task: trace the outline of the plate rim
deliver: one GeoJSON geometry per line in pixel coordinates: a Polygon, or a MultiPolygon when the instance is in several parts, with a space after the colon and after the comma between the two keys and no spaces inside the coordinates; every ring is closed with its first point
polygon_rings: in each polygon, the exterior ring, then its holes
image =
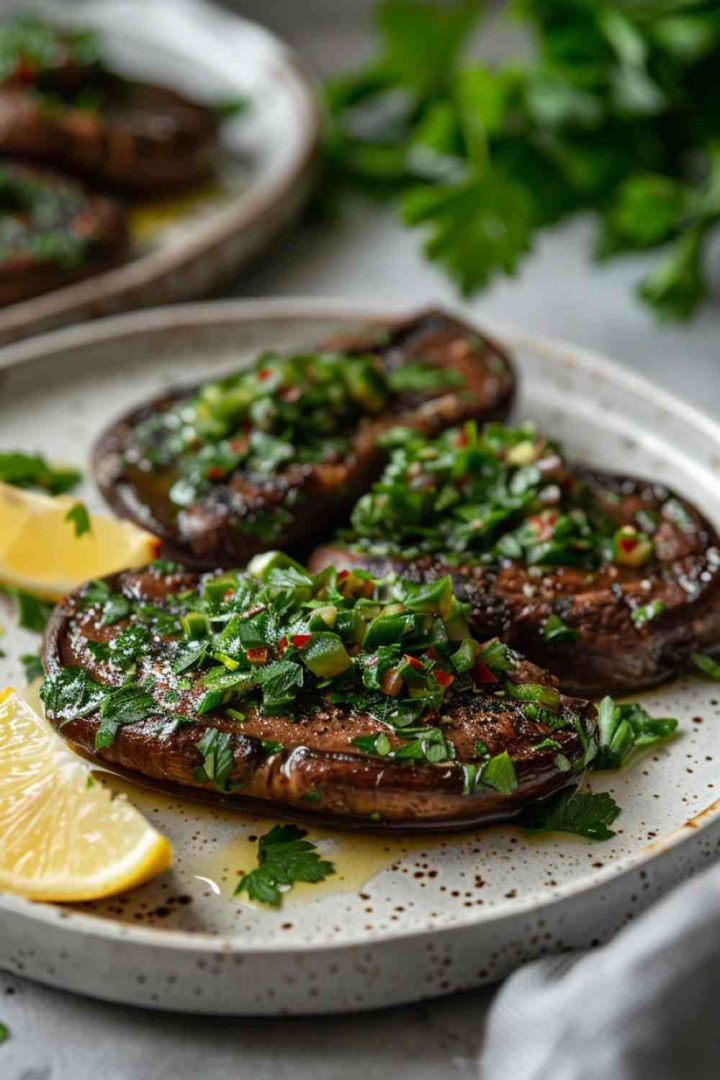
{"type": "MultiPolygon", "coordinates": [[[[667,854],[720,820],[720,798],[715,799],[669,833],[643,845],[620,860],[595,871],[589,884],[586,876],[554,888],[541,901],[534,892],[503,907],[469,913],[448,924],[369,932],[365,937],[345,936],[324,943],[276,942],[255,946],[238,935],[136,926],[56,904],[42,904],[0,891],[0,913],[16,914],[47,926],[55,923],[87,935],[158,948],[229,955],[244,954],[254,955],[341,950],[354,946],[394,942],[437,933],[450,933],[521,917],[529,912],[551,907],[585,893],[592,893],[667,854]]],[[[205,301],[136,311],[52,331],[27,340],[0,348],[0,374],[35,360],[49,359],[55,353],[91,346],[111,345],[129,335],[159,333],[211,326],[224,321],[242,324],[258,321],[304,322],[324,321],[383,323],[404,319],[418,310],[416,306],[378,304],[370,301],[314,297],[292,297],[205,301]]],[[[700,428],[720,446],[720,423],[712,416],[597,351],[488,320],[484,325],[511,350],[526,347],[547,354],[564,366],[579,367],[644,397],[688,423],[700,428]]]]}

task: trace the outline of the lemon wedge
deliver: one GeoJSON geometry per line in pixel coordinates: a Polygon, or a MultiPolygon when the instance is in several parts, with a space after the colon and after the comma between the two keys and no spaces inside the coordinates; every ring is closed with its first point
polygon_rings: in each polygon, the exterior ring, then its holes
{"type": "Polygon", "coordinates": [[[102,515],[90,515],[89,520],[90,529],[78,537],[74,522],[65,517],[79,502],[68,495],[55,497],[25,490],[0,482],[0,582],[50,600],[57,600],[87,580],[128,568],[140,567],[156,557],[160,546],[156,537],[129,522],[121,522],[102,515]]]}
{"type": "Polygon", "coordinates": [[[172,860],[172,847],[123,796],[112,797],[110,791],[94,779],[89,766],[69,750],[48,724],[12,688],[0,692],[0,889],[35,900],[67,902],[96,899],[127,891],[169,868],[172,860]]]}

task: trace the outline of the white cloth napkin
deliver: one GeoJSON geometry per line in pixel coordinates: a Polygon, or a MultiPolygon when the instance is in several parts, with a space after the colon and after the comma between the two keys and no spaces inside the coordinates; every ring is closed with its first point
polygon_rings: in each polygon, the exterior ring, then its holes
{"type": "Polygon", "coordinates": [[[521,969],[504,984],[491,1008],[481,1062],[482,1080],[720,1080],[720,865],[715,865],[674,891],[600,949],[541,960],[521,969]]]}

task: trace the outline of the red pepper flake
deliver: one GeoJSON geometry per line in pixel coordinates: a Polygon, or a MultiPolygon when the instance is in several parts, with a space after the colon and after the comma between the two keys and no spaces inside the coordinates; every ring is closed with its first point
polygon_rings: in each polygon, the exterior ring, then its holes
{"type": "Polygon", "coordinates": [[[637,547],[638,541],[638,537],[632,537],[626,536],[620,538],[619,545],[622,550],[626,552],[632,552],[637,547]]]}
{"type": "Polygon", "coordinates": [[[487,664],[478,658],[472,671],[472,677],[476,685],[498,683],[499,679],[487,664]]]}
{"type": "Polygon", "coordinates": [[[347,569],[344,569],[339,572],[337,576],[337,581],[342,581],[348,578],[351,572],[347,569]]]}
{"type": "Polygon", "coordinates": [[[440,670],[436,670],[432,673],[441,687],[446,688],[450,686],[454,681],[454,677],[451,673],[440,670]]]}
{"type": "Polygon", "coordinates": [[[439,661],[439,655],[435,647],[431,646],[426,650],[424,655],[428,658],[433,661],[439,661]]]}
{"type": "Polygon", "coordinates": [[[272,373],[270,369],[264,368],[259,370],[258,375],[259,379],[264,380],[268,379],[272,373]]]}
{"type": "Polygon", "coordinates": [[[221,480],[225,474],[225,470],[220,466],[210,466],[207,471],[207,475],[208,479],[213,480],[221,480]]]}
{"type": "Polygon", "coordinates": [[[312,638],[312,634],[296,634],[291,637],[291,641],[294,647],[301,649],[308,645],[312,638]]]}
{"type": "Polygon", "coordinates": [[[399,693],[403,684],[403,679],[398,670],[393,668],[388,670],[383,676],[381,680],[381,687],[383,692],[389,696],[396,697],[399,693]]]}
{"type": "Polygon", "coordinates": [[[246,650],[246,657],[251,664],[263,665],[267,663],[268,659],[268,647],[256,647],[246,650]]]}
{"type": "Polygon", "coordinates": [[[288,638],[284,635],[278,640],[277,647],[277,651],[280,656],[282,656],[286,650],[288,646],[288,638]]]}
{"type": "Polygon", "coordinates": [[[404,654],[403,658],[407,664],[416,670],[423,670],[423,666],[422,661],[408,654],[404,654]]]}
{"type": "Polygon", "coordinates": [[[234,588],[228,588],[223,595],[223,600],[230,600],[234,596],[235,592],[234,588]]]}

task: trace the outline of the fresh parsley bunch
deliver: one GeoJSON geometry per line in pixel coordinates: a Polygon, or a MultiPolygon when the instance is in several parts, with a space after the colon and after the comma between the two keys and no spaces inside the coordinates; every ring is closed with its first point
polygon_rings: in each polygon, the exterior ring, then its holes
{"type": "Polygon", "coordinates": [[[514,274],[539,230],[583,209],[595,213],[597,226],[594,254],[598,259],[656,247],[663,252],[657,265],[639,285],[639,295],[663,319],[690,317],[708,294],[707,245],[720,219],[720,4],[704,0],[516,0],[512,12],[522,20],[535,44],[533,60],[496,66],[459,61],[482,15],[480,0],[444,4],[413,0],[383,0],[376,11],[381,44],[379,55],[364,69],[327,85],[330,128],[325,150],[328,190],[342,190],[350,183],[378,195],[398,195],[406,224],[424,229],[428,257],[444,266],[467,296],[484,287],[499,273],[514,274]]]}

